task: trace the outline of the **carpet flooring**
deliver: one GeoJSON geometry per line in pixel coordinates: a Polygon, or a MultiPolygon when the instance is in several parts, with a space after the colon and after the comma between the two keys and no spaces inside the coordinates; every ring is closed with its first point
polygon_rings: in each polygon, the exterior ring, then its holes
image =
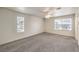
{"type": "Polygon", "coordinates": [[[61,35],[54,34],[44,33],[40,33],[42,34],[38,34],[27,38],[22,39],[12,42],[2,45],[0,45],[0,52],[78,52],[79,50],[79,48],[77,44],[77,41],[72,37],[65,36],[61,35]]]}

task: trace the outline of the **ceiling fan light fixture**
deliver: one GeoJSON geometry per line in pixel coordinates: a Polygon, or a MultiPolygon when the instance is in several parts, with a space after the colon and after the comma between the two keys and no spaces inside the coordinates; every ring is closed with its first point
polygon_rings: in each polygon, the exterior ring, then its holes
{"type": "Polygon", "coordinates": [[[53,16],[49,15],[46,15],[45,18],[47,19],[53,16]]]}

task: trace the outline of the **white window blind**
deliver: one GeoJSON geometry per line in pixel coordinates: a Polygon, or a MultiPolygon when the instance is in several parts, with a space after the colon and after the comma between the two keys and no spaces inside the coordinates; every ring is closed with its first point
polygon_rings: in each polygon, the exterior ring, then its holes
{"type": "Polygon", "coordinates": [[[24,17],[20,16],[17,16],[17,32],[24,32],[24,17]]]}
{"type": "Polygon", "coordinates": [[[70,18],[57,19],[55,19],[54,24],[55,31],[56,30],[72,30],[72,17],[68,17],[70,18]]]}

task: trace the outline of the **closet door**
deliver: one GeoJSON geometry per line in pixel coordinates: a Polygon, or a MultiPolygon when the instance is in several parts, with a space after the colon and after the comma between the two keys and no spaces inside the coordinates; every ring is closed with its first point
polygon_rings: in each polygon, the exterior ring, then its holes
{"type": "Polygon", "coordinates": [[[77,23],[76,21],[77,25],[77,34],[78,46],[79,44],[79,7],[77,10],[77,23]]]}
{"type": "Polygon", "coordinates": [[[76,8],[75,11],[75,39],[78,40],[78,46],[79,44],[79,8],[76,8]]]}
{"type": "Polygon", "coordinates": [[[75,39],[78,40],[77,38],[78,36],[77,30],[78,30],[77,22],[78,16],[78,8],[75,8],[75,39]]]}

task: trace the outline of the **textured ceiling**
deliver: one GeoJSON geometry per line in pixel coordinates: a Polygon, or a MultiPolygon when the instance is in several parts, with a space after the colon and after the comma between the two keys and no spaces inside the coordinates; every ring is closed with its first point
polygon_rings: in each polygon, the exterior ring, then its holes
{"type": "Polygon", "coordinates": [[[34,16],[44,17],[49,14],[53,17],[67,15],[75,13],[74,12],[74,8],[70,7],[60,7],[62,8],[56,7],[6,7],[9,9],[13,10],[27,14],[36,15],[34,16]]]}

